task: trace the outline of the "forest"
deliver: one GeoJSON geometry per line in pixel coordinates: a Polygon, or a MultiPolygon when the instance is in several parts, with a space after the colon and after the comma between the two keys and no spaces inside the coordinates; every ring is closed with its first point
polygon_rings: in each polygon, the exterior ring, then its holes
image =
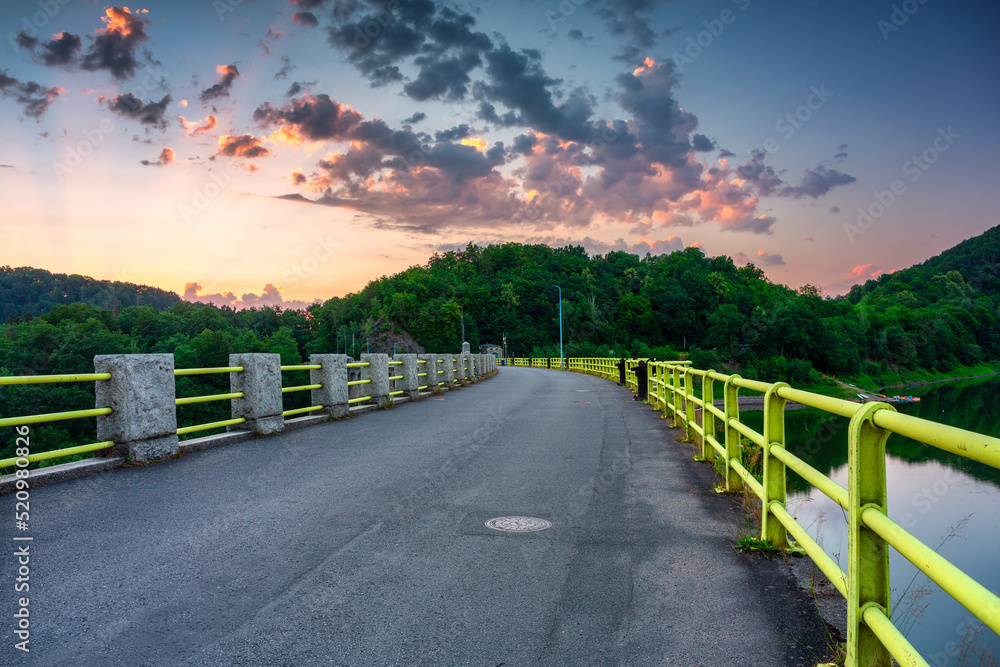
{"type": "MultiPolygon", "coordinates": [[[[507,342],[508,356],[559,356],[559,291],[561,287],[565,356],[635,356],[692,359],[697,367],[732,370],[750,378],[787,381],[796,386],[811,387],[825,376],[880,384],[914,371],[937,373],[1000,362],[1000,226],[922,263],[852,288],[845,296],[827,297],[810,285],[797,290],[770,281],[754,264],[738,267],[729,256],[707,257],[698,247],[645,258],[621,251],[590,257],[583,248],[508,243],[435,254],[426,264],[371,281],[361,292],[330,299],[305,311],[258,308],[239,311],[183,301],[176,294],[145,286],[49,273],[40,269],[0,267],[0,376],[92,372],[96,354],[172,352],[178,368],[227,365],[229,352],[278,352],[284,364],[297,363],[318,352],[411,351],[459,351],[463,329],[471,345],[507,342]]],[[[93,385],[0,386],[0,415],[20,415],[93,407],[93,385]]],[[[79,444],[93,436],[92,419],[39,427],[41,437],[54,445],[79,444]]],[[[198,376],[179,379],[178,396],[213,393],[227,389],[226,377],[198,376]]],[[[226,417],[226,405],[187,406],[179,418],[182,425],[226,417]]],[[[307,396],[290,394],[290,407],[307,396]]]]}

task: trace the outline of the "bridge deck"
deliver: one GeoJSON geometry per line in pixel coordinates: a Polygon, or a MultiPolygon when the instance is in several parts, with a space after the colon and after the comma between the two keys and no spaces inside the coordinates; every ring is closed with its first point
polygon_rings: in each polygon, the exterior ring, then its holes
{"type": "MultiPolygon", "coordinates": [[[[775,561],[735,553],[730,535],[741,515],[732,500],[712,493],[709,466],[691,464],[691,445],[677,444],[659,416],[612,383],[585,375],[508,367],[488,382],[413,404],[157,463],[32,490],[32,664],[189,665],[599,665],[813,665],[826,653],[824,633],[811,604],[775,561]],[[552,529],[532,534],[500,534],[483,525],[487,518],[523,514],[551,520],[552,529]]],[[[0,497],[0,535],[12,545],[14,496],[0,497]]],[[[18,657],[8,636],[0,664],[13,664],[18,657]]],[[[10,584],[4,601],[12,614],[14,593],[10,584]]],[[[10,555],[2,572],[14,571],[10,555]]]]}

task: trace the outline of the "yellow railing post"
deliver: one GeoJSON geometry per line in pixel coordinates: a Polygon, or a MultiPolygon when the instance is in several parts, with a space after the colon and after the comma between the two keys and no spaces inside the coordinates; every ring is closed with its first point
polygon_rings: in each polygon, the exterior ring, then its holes
{"type": "Polygon", "coordinates": [[[742,449],[740,445],[740,434],[732,425],[733,421],[739,422],[739,408],[738,397],[739,387],[734,384],[735,380],[741,377],[733,374],[725,383],[724,390],[724,409],[726,417],[725,441],[726,447],[726,491],[735,491],[741,489],[743,485],[741,477],[732,466],[733,462],[742,463],[742,449]]]}
{"type": "Polygon", "coordinates": [[[764,498],[762,513],[761,538],[766,539],[776,546],[787,547],[787,536],[785,527],[780,523],[771,511],[772,504],[777,503],[784,509],[786,500],[786,475],[785,464],[771,454],[770,450],[772,446],[785,447],[785,430],[784,409],[787,401],[777,394],[779,387],[788,387],[787,383],[778,382],[772,385],[765,395],[764,425],[763,432],[765,446],[763,450],[763,476],[764,498]]]}
{"type": "Polygon", "coordinates": [[[682,395],[681,372],[683,367],[674,365],[672,375],[672,390],[673,406],[672,410],[673,414],[672,427],[679,427],[682,413],[682,395]]]}
{"type": "Polygon", "coordinates": [[[849,428],[848,468],[849,472],[848,491],[849,547],[847,609],[848,613],[846,666],[851,667],[888,667],[891,662],[879,639],[863,620],[866,607],[878,606],[888,619],[891,610],[888,545],[882,538],[863,524],[861,516],[866,507],[872,507],[887,515],[885,447],[890,432],[875,425],[871,419],[878,410],[895,410],[890,405],[879,403],[867,403],[853,415],[849,428]]]}
{"type": "Polygon", "coordinates": [[[712,462],[716,461],[716,452],[708,440],[708,436],[715,437],[715,414],[707,407],[713,405],[714,381],[710,375],[716,371],[709,369],[703,377],[702,392],[702,426],[704,435],[702,445],[702,458],[707,461],[712,462]]]}
{"type": "Polygon", "coordinates": [[[694,396],[694,377],[689,366],[684,369],[684,403],[685,417],[684,421],[686,436],[689,442],[694,442],[695,431],[692,425],[696,419],[696,407],[694,402],[689,399],[694,396]]]}

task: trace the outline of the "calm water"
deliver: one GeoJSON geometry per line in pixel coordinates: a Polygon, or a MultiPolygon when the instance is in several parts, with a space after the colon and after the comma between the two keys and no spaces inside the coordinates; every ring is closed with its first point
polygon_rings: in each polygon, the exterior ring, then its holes
{"type": "MultiPolygon", "coordinates": [[[[888,440],[888,515],[932,548],[940,545],[939,553],[996,594],[1000,591],[1000,471],[894,434],[888,440]]],[[[903,558],[890,549],[894,611],[893,620],[931,665],[959,665],[958,649],[969,622],[979,622],[903,558]],[[902,596],[907,587],[913,595],[902,596]]],[[[901,412],[1000,438],[1000,380],[992,379],[935,385],[901,392],[922,396],[920,403],[895,406],[901,412]]],[[[847,487],[847,420],[808,409],[787,412],[787,448],[841,485],[847,487]]],[[[805,528],[847,570],[847,524],[842,509],[790,471],[788,477],[788,507],[805,528]]],[[[1000,664],[1000,638],[986,627],[973,643],[980,654],[991,649],[1000,664]]],[[[747,423],[760,432],[762,428],[762,413],[745,413],[747,423]]],[[[994,664],[969,657],[965,665],[994,664]]]]}

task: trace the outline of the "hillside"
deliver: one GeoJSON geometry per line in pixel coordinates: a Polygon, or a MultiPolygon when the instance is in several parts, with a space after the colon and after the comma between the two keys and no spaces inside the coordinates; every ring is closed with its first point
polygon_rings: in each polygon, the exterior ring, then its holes
{"type": "Polygon", "coordinates": [[[914,300],[923,305],[974,294],[988,296],[997,296],[1000,292],[1000,225],[978,236],[968,239],[932,258],[908,268],[853,287],[848,296],[853,303],[876,300],[880,297],[900,297],[907,302],[914,300]],[[962,277],[948,276],[949,272],[957,272],[962,277]]]}
{"type": "Polygon", "coordinates": [[[49,312],[56,306],[80,303],[115,310],[130,306],[149,306],[162,311],[179,300],[178,295],[158,288],[115,281],[98,280],[85,276],[52,273],[44,270],[27,267],[12,268],[3,265],[0,269],[0,322],[26,315],[38,316],[49,312]]]}

